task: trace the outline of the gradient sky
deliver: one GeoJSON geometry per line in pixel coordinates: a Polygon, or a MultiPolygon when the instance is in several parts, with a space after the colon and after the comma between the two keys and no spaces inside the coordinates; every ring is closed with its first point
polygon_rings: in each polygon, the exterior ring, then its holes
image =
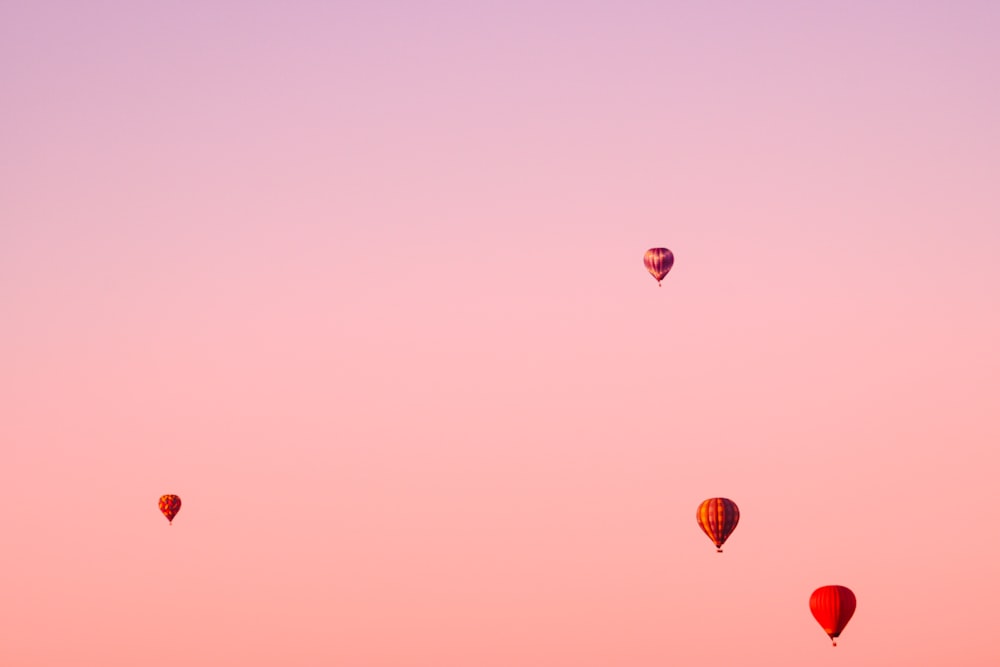
{"type": "Polygon", "coordinates": [[[990,2],[200,2],[0,1],[0,440],[4,519],[0,537],[0,663],[13,667],[342,666],[376,667],[931,666],[995,667],[1000,661],[996,511],[1000,462],[1000,190],[1000,6],[990,2]],[[858,595],[858,610],[835,650],[808,612],[809,593],[823,584],[846,584],[858,595]],[[695,507],[712,495],[734,499],[742,521],[720,557],[694,522],[695,507]],[[677,262],[660,289],[641,264],[648,246],[671,247],[677,262]],[[171,528],[155,506],[160,494],[179,493],[185,504],[171,528]]]}

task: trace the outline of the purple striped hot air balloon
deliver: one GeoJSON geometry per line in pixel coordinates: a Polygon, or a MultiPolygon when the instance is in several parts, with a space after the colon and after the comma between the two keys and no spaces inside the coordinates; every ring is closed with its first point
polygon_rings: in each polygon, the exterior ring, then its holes
{"type": "Polygon", "coordinates": [[[672,267],[674,260],[673,252],[666,248],[652,248],[647,250],[644,256],[644,262],[645,266],[651,275],[658,281],[659,286],[663,278],[668,274],[672,267]]]}
{"type": "Polygon", "coordinates": [[[732,500],[725,498],[711,498],[702,502],[698,508],[696,516],[699,525],[705,533],[714,543],[718,553],[722,552],[722,546],[738,524],[740,515],[738,507],[732,500]]]}

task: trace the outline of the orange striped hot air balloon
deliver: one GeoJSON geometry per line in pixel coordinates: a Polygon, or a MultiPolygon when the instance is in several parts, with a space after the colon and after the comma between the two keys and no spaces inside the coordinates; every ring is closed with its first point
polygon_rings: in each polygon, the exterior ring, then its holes
{"type": "Polygon", "coordinates": [[[831,639],[832,645],[836,647],[836,641],[856,610],[856,598],[853,592],[846,587],[838,585],[830,585],[819,588],[812,593],[810,600],[810,609],[814,617],[831,639]]]}
{"type": "Polygon", "coordinates": [[[702,502],[698,508],[696,516],[699,526],[713,542],[717,548],[717,552],[722,553],[722,546],[738,524],[740,514],[737,505],[731,500],[724,498],[711,498],[702,502]]]}
{"type": "Polygon", "coordinates": [[[172,525],[172,520],[177,514],[181,507],[181,500],[179,496],[171,494],[160,496],[159,503],[159,508],[160,510],[172,525]]]}
{"type": "Polygon", "coordinates": [[[664,277],[668,274],[672,267],[674,260],[673,252],[666,248],[652,248],[647,250],[644,256],[644,262],[645,266],[651,275],[657,280],[659,285],[664,277]]]}

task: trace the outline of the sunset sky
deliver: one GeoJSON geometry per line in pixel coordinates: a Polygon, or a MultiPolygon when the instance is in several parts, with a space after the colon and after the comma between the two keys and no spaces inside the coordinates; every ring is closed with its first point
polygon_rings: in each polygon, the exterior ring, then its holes
{"type": "Polygon", "coordinates": [[[995,527],[1000,485],[1000,4],[993,2],[284,1],[0,0],[0,664],[11,667],[802,667],[996,667],[1000,662],[1000,534],[995,527]],[[808,610],[811,591],[832,583],[852,588],[859,606],[835,649],[808,610]],[[738,503],[741,521],[720,556],[694,520],[699,502],[718,495],[738,503]],[[641,261],[652,246],[670,247],[677,261],[659,289],[641,261]],[[171,527],[156,506],[168,492],[184,500],[171,527]]]}

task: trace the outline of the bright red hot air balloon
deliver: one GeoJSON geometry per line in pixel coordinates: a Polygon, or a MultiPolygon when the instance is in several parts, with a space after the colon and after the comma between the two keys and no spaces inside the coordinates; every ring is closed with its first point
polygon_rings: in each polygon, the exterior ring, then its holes
{"type": "Polygon", "coordinates": [[[853,592],[844,586],[830,585],[819,588],[812,593],[810,600],[810,609],[814,617],[831,639],[832,645],[836,647],[836,639],[841,633],[855,612],[856,606],[856,598],[853,592]]]}
{"type": "Polygon", "coordinates": [[[181,507],[181,500],[179,496],[171,494],[160,496],[159,503],[159,508],[160,510],[172,525],[172,520],[177,514],[181,507]]]}
{"type": "Polygon", "coordinates": [[[658,285],[671,269],[674,261],[673,253],[668,248],[652,248],[647,250],[644,256],[644,262],[645,266],[652,276],[658,281],[658,285]]]}
{"type": "Polygon", "coordinates": [[[737,505],[731,500],[724,498],[712,498],[702,502],[698,508],[696,516],[699,525],[716,546],[717,552],[722,553],[722,546],[738,524],[740,514],[737,505]]]}

